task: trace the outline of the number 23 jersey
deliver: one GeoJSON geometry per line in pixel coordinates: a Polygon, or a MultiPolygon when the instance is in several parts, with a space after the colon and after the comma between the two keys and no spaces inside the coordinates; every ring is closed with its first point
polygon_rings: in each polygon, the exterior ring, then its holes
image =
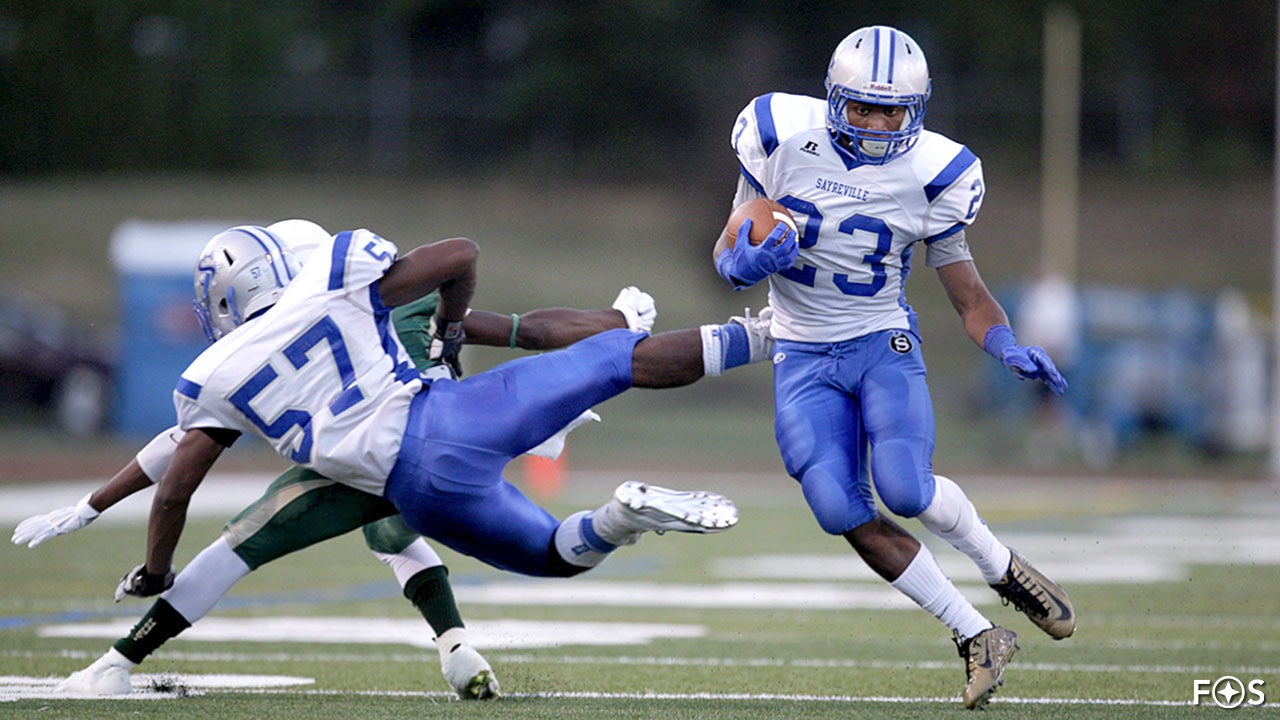
{"type": "Polygon", "coordinates": [[[254,433],[265,438],[282,457],[346,484],[379,495],[398,455],[411,400],[423,384],[392,327],[390,309],[381,302],[377,283],[397,257],[397,246],[365,229],[336,234],[331,244],[318,246],[298,276],[288,285],[275,306],[261,316],[244,323],[203,352],[183,373],[174,394],[179,426],[184,430],[215,427],[254,433]]]}
{"type": "Polygon", "coordinates": [[[836,149],[825,125],[826,100],[803,96],[775,93],[755,98],[737,117],[731,140],[743,173],[735,205],[759,193],[786,206],[798,223],[800,252],[794,266],[770,277],[770,304],[775,312],[771,332],[778,339],[808,342],[837,342],[888,329],[907,329],[918,335],[915,314],[905,300],[905,284],[918,242],[947,249],[928,258],[931,267],[971,258],[961,232],[975,218],[985,194],[980,160],[966,147],[932,131],[923,131],[911,151],[883,165],[859,165],[836,149]]]}

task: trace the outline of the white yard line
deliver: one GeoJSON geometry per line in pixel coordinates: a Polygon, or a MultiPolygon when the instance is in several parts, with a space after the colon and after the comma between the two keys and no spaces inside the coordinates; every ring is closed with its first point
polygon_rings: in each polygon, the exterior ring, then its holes
{"type": "MultiPolygon", "coordinates": [[[[935,670],[953,672],[959,667],[958,661],[916,660],[793,659],[649,656],[543,655],[498,652],[485,654],[496,665],[538,664],[610,666],[791,668],[864,669],[878,670],[895,669],[935,670]]],[[[243,663],[251,662],[352,663],[379,664],[423,662],[433,664],[439,661],[435,652],[411,653],[323,653],[270,651],[262,653],[243,652],[227,653],[175,651],[164,650],[156,656],[165,661],[243,663]]],[[[1076,663],[1028,663],[1016,661],[1013,665],[1019,672],[1065,673],[1070,672],[1093,673],[1214,674],[1229,672],[1257,675],[1280,675],[1280,666],[1240,666],[1076,663]]],[[[97,658],[101,653],[82,651],[0,651],[0,657],[86,659],[97,658]]]]}

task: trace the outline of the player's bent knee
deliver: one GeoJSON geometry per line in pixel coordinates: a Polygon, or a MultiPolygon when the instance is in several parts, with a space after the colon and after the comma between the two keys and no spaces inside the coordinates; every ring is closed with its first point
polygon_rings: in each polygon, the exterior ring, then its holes
{"type": "Polygon", "coordinates": [[[895,483],[892,488],[883,488],[878,486],[879,495],[885,506],[892,513],[900,517],[911,518],[918,516],[927,508],[932,496],[932,492],[925,494],[918,483],[911,482],[895,483]]]}
{"type": "Polygon", "coordinates": [[[392,555],[399,553],[419,539],[419,535],[406,525],[400,515],[396,515],[365,524],[361,529],[367,546],[372,552],[392,555]]]}
{"type": "Polygon", "coordinates": [[[877,493],[887,509],[897,516],[908,518],[916,517],[927,508],[934,495],[934,483],[932,473],[928,470],[926,458],[921,457],[920,443],[903,440],[894,440],[876,445],[872,451],[872,468],[877,493]]]}
{"type": "Polygon", "coordinates": [[[816,520],[824,532],[833,535],[840,535],[874,518],[874,510],[866,505],[853,487],[851,482],[835,476],[822,466],[809,469],[801,480],[804,495],[816,520]]]}

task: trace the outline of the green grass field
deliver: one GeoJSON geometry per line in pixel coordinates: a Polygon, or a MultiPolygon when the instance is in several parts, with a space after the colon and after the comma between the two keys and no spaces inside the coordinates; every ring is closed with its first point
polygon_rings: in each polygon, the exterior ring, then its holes
{"type": "MultiPolygon", "coordinates": [[[[143,520],[107,517],[82,533],[30,550],[5,544],[0,555],[0,718],[401,718],[962,718],[963,668],[945,629],[866,571],[843,542],[821,534],[781,467],[772,436],[767,367],[668,393],[631,392],[600,407],[605,422],[574,434],[567,491],[551,504],[558,514],[597,505],[614,485],[642,468],[661,484],[710,487],[736,497],[743,512],[742,524],[724,535],[651,537],[583,578],[538,582],[500,573],[445,552],[471,634],[500,677],[506,697],[493,704],[460,703],[446,691],[428,629],[355,535],[301,553],[247,577],[211,615],[138,668],[134,699],[92,700],[52,698],[54,682],[95,659],[144,612],[146,602],[111,603],[115,582],[143,557],[143,520]],[[149,691],[153,681],[188,692],[149,691]]],[[[941,564],[985,614],[1019,632],[1022,647],[988,713],[1007,718],[1191,718],[1221,712],[1192,704],[1194,683],[1227,676],[1263,680],[1268,704],[1247,716],[1279,716],[1280,690],[1280,487],[1260,480],[1264,457],[1210,458],[1158,437],[1127,454],[1104,478],[1082,479],[1070,463],[1045,463],[1023,418],[991,417],[980,409],[982,354],[964,336],[936,281],[921,269],[910,294],[921,315],[939,427],[936,466],[965,486],[996,531],[1070,589],[1081,619],[1077,636],[1056,644],[998,601],[956,551],[933,544],[941,564]]],[[[405,244],[469,234],[485,247],[477,306],[514,311],[555,304],[604,305],[625,285],[638,284],[658,298],[660,330],[703,322],[764,303],[763,291],[728,293],[710,269],[709,250],[732,185],[683,198],[663,189],[531,188],[507,184],[316,178],[120,178],[61,178],[7,185],[0,199],[9,238],[0,244],[0,281],[18,285],[99,324],[116,321],[116,290],[107,241],[125,218],[253,220],[305,215],[335,227],[369,226],[405,244]]],[[[1120,180],[1087,184],[1080,259],[1082,278],[1125,285],[1212,288],[1228,277],[1261,307],[1267,296],[1265,185],[1248,177],[1232,185],[1152,190],[1120,180]],[[1203,243],[1202,227],[1215,227],[1230,243],[1203,243]]],[[[0,519],[10,528],[24,516],[76,501],[89,487],[49,485],[57,478],[106,478],[147,438],[73,439],[0,407],[0,519]]],[[[1036,252],[1035,186],[990,171],[995,184],[973,243],[992,286],[1030,276],[1036,252]]],[[[218,532],[221,522],[254,497],[263,483],[190,523],[178,554],[183,563],[218,532]]],[[[263,459],[230,456],[219,470],[258,470],[263,459]]],[[[196,505],[217,505],[213,479],[196,496],[196,505]]],[[[477,352],[472,371],[502,357],[477,352]]]]}
{"type": "MultiPolygon", "coordinates": [[[[647,537],[594,572],[571,580],[529,580],[444,552],[474,641],[494,666],[506,696],[494,703],[459,703],[446,691],[428,629],[356,536],[341,538],[262,569],[243,581],[203,623],[167,645],[134,672],[139,698],[105,700],[51,698],[52,681],[90,663],[142,614],[145,602],[111,603],[115,582],[143,555],[144,529],[140,520],[106,516],[91,528],[31,550],[6,544],[0,556],[0,717],[373,718],[410,716],[520,718],[923,718],[961,716],[962,666],[944,628],[871,575],[839,540],[821,535],[789,481],[773,476],[660,474],[648,478],[661,483],[708,486],[736,497],[742,510],[741,524],[723,535],[647,537]],[[209,675],[231,676],[230,687],[204,687],[209,675]],[[248,675],[286,677],[273,687],[235,687],[265,683],[248,675]],[[156,680],[186,693],[148,690],[156,680]]],[[[930,543],[944,568],[986,615],[1020,633],[1021,648],[988,712],[998,718],[1192,718],[1219,712],[1192,704],[1195,680],[1262,679],[1270,703],[1247,716],[1280,716],[1280,547],[1274,535],[1280,488],[1249,482],[1108,481],[960,477],[994,529],[1070,589],[1080,618],[1076,637],[1055,643],[997,600],[958,552],[930,543]]],[[[224,492],[246,502],[254,489],[213,477],[195,498],[210,511],[189,524],[178,557],[183,563],[218,531],[224,492]]],[[[6,523],[79,497],[83,487],[0,487],[6,523]]],[[[628,474],[571,471],[567,490],[549,505],[560,514],[596,503],[628,474]]]]}

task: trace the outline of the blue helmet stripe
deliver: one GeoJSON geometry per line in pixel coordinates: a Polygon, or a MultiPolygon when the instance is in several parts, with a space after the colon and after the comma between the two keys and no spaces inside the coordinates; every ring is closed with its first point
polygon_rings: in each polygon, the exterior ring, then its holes
{"type": "Polygon", "coordinates": [[[879,81],[880,44],[880,29],[876,27],[874,34],[874,50],[873,55],[872,78],[873,81],[879,81]]]}
{"type": "Polygon", "coordinates": [[[271,254],[272,258],[281,260],[281,262],[274,262],[270,263],[278,287],[284,287],[292,278],[292,274],[287,262],[283,262],[285,251],[280,241],[271,234],[262,229],[249,226],[242,226],[235,229],[248,235],[255,240],[264,252],[271,254]],[[262,234],[260,235],[256,230],[262,230],[262,234]],[[283,269],[285,276],[280,275],[283,269]]]}
{"type": "Polygon", "coordinates": [[[897,44],[894,37],[897,31],[889,31],[888,51],[889,51],[886,82],[890,84],[894,83],[893,74],[897,44]]]}
{"type": "MultiPolygon", "coordinates": [[[[273,256],[283,258],[286,251],[291,251],[276,234],[265,228],[258,228],[269,240],[271,245],[275,247],[277,251],[273,256]]],[[[295,276],[287,262],[283,263],[285,273],[291,279],[295,276]]]]}
{"type": "Polygon", "coordinates": [[[957,155],[936,177],[923,187],[928,202],[931,202],[960,177],[977,159],[976,155],[965,146],[957,155]]]}

